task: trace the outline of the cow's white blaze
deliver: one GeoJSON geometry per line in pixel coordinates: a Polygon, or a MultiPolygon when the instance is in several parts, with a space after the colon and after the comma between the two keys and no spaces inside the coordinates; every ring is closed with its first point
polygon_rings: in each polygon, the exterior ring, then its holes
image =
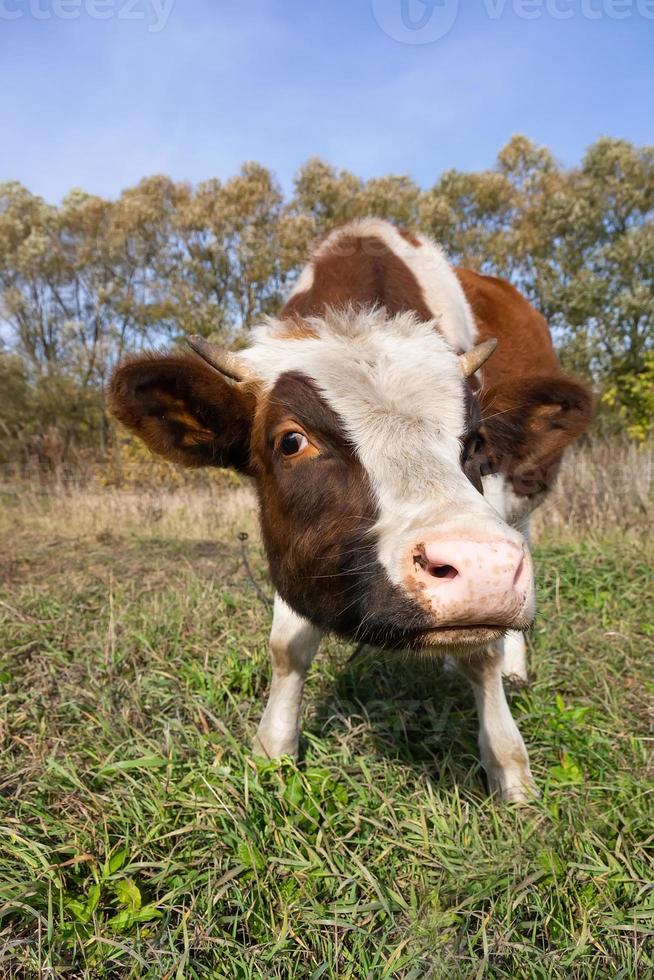
{"type": "Polygon", "coordinates": [[[370,480],[379,510],[376,532],[379,558],[392,581],[399,583],[405,578],[401,557],[423,535],[460,518],[469,527],[475,516],[484,522],[484,529],[503,526],[495,514],[464,476],[460,465],[461,439],[464,429],[464,392],[456,355],[431,323],[422,323],[410,312],[389,318],[383,310],[327,310],[324,316],[305,319],[312,336],[289,338],[283,324],[271,320],[256,330],[253,346],[240,355],[269,391],[285,372],[298,371],[313,380],[328,404],[337,413],[370,480]]]}

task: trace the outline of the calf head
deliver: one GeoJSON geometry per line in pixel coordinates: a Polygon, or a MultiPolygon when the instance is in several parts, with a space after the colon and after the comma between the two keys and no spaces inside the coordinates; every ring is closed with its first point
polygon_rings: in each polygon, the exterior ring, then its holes
{"type": "Polygon", "coordinates": [[[288,605],[320,627],[379,645],[471,649],[499,636],[504,630],[526,628],[533,615],[533,581],[530,555],[520,534],[505,524],[466,476],[469,453],[461,454],[471,416],[464,379],[490,351],[464,356],[464,365],[431,325],[405,313],[389,319],[383,310],[345,310],[305,320],[271,321],[257,331],[252,347],[227,360],[203,345],[195,345],[200,354],[144,355],[119,366],[110,385],[110,404],[115,415],[155,451],[183,465],[231,467],[255,479],[263,537],[275,586],[288,605]]]}

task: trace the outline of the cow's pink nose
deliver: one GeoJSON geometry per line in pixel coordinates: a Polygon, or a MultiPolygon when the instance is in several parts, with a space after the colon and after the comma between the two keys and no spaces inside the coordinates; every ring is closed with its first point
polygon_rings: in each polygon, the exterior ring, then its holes
{"type": "Polygon", "coordinates": [[[435,538],[425,541],[412,550],[412,583],[422,597],[428,600],[439,625],[449,626],[470,625],[490,625],[510,627],[522,619],[530,618],[533,587],[533,576],[531,562],[527,549],[519,540],[515,542],[507,539],[480,540],[435,538]]]}

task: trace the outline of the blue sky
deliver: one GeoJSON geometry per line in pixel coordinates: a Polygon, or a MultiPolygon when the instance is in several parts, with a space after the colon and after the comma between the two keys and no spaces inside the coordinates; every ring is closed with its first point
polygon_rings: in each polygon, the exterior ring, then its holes
{"type": "Polygon", "coordinates": [[[73,185],[112,197],[148,173],[163,172],[192,181],[232,175],[244,160],[256,159],[273,169],[287,189],[300,162],[317,154],[364,177],[391,172],[407,173],[427,187],[448,167],[475,169],[491,166],[500,147],[517,131],[549,146],[564,165],[575,164],[591,142],[604,133],[643,143],[654,141],[654,0],[458,0],[430,0],[432,9],[421,0],[0,0],[0,180],[17,179],[49,200],[58,201],[73,185]]]}

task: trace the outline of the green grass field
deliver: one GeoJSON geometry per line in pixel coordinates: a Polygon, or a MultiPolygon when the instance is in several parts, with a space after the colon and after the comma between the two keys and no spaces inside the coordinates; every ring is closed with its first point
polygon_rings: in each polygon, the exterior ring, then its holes
{"type": "Polygon", "coordinates": [[[349,665],[350,645],[327,642],[308,683],[302,762],[255,763],[248,750],[270,678],[265,644],[271,615],[246,578],[236,533],[245,526],[252,569],[269,591],[251,512],[234,503],[224,516],[114,494],[110,503],[30,501],[6,494],[0,520],[0,977],[305,978],[654,977],[654,814],[651,758],[654,649],[651,566],[639,534],[541,543],[538,548],[539,618],[531,639],[532,685],[510,697],[543,797],[528,809],[502,805],[487,799],[478,762],[474,705],[465,682],[430,663],[368,652],[349,665]]]}

